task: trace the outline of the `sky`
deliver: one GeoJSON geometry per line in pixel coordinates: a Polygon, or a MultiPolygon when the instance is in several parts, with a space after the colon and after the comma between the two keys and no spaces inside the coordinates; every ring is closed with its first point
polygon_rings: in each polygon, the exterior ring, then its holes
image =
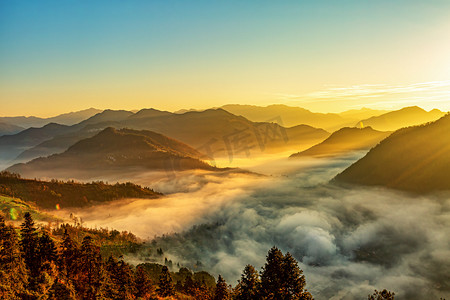
{"type": "Polygon", "coordinates": [[[0,115],[28,115],[47,116],[94,107],[101,109],[136,109],[153,107],[172,111],[184,108],[209,108],[231,103],[263,105],[279,103],[302,107],[315,111],[341,111],[360,108],[393,109],[413,105],[450,111],[450,0],[419,1],[415,0],[269,1],[179,1],[169,0],[137,1],[100,0],[94,1],[0,1],[0,115]]]}

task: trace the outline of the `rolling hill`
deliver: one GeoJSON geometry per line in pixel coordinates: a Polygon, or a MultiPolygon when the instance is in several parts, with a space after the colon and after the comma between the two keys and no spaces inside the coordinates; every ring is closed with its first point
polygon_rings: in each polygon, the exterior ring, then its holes
{"type": "Polygon", "coordinates": [[[28,177],[44,177],[59,178],[63,174],[73,174],[72,179],[77,172],[91,177],[105,175],[112,173],[140,170],[144,171],[155,170],[175,170],[198,169],[213,170],[214,168],[200,160],[203,154],[180,142],[154,132],[125,129],[119,130],[109,127],[92,137],[80,141],[71,146],[67,151],[44,158],[39,158],[25,164],[15,164],[7,170],[28,177]]]}
{"type": "Polygon", "coordinates": [[[362,185],[380,186],[419,193],[423,193],[446,190],[450,190],[450,114],[449,114],[434,122],[422,125],[400,129],[392,134],[351,166],[335,177],[335,181],[338,182],[362,185]]]}
{"type": "Polygon", "coordinates": [[[428,112],[417,106],[410,107],[406,107],[396,111],[389,112],[384,114],[359,121],[355,126],[360,127],[361,123],[365,126],[369,126],[376,130],[385,131],[394,131],[401,128],[411,126],[418,125],[429,122],[434,121],[445,115],[445,113],[440,111],[441,110],[434,109],[428,112]]]}
{"type": "Polygon", "coordinates": [[[368,150],[376,145],[390,134],[390,132],[384,132],[373,130],[372,128],[368,127],[362,129],[358,128],[352,128],[346,127],[334,132],[332,135],[322,142],[304,151],[290,155],[291,158],[308,156],[323,157],[342,155],[353,151],[364,150],[368,150]]]}
{"type": "MultiPolygon", "coordinates": [[[[34,205],[40,208],[52,210],[70,207],[84,207],[124,198],[159,198],[161,194],[147,188],[130,183],[126,183],[110,185],[102,182],[83,183],[79,183],[72,181],[65,182],[56,180],[44,181],[34,179],[25,179],[8,172],[0,172],[0,195],[4,195],[5,198],[12,197],[20,198],[23,201],[10,201],[10,204],[27,204],[27,206],[34,205]]],[[[20,209],[16,206],[17,213],[24,212],[28,209],[20,209]]],[[[4,206],[8,207],[6,200],[4,206]]]]}

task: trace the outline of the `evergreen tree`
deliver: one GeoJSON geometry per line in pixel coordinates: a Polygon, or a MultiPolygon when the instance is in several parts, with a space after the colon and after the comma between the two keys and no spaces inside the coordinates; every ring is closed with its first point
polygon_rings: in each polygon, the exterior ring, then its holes
{"type": "Polygon", "coordinates": [[[57,252],[55,244],[48,234],[45,231],[39,239],[38,244],[38,254],[40,258],[42,264],[42,268],[47,269],[49,268],[49,263],[53,262],[55,263],[57,259],[57,252]]]}
{"type": "Polygon", "coordinates": [[[97,299],[100,294],[100,289],[103,277],[102,260],[100,254],[99,248],[93,244],[93,240],[90,236],[86,236],[83,240],[79,258],[76,265],[78,271],[75,279],[73,282],[77,291],[79,296],[86,300],[97,299]]]}
{"type": "Polygon", "coordinates": [[[74,300],[76,299],[74,286],[69,283],[71,282],[55,280],[50,290],[48,295],[48,299],[53,300],[74,300]]]}
{"type": "Polygon", "coordinates": [[[30,273],[29,282],[29,286],[31,290],[36,290],[37,286],[37,279],[38,279],[41,267],[41,263],[40,258],[38,254],[38,237],[37,230],[34,225],[34,222],[29,212],[26,212],[24,216],[24,221],[21,225],[21,239],[20,244],[21,252],[25,262],[25,264],[28,269],[30,273]]]}
{"type": "Polygon", "coordinates": [[[260,294],[262,299],[283,299],[283,283],[284,271],[283,267],[284,261],[284,257],[282,253],[278,248],[274,246],[269,251],[266,259],[266,263],[262,270],[261,277],[261,283],[260,294]]]}
{"type": "Polygon", "coordinates": [[[27,288],[28,280],[28,276],[25,264],[20,252],[18,238],[14,228],[6,225],[3,216],[0,216],[0,299],[20,299],[25,298],[28,294],[27,288]]]}
{"type": "Polygon", "coordinates": [[[172,278],[167,267],[168,266],[163,266],[162,271],[159,278],[159,286],[157,290],[158,294],[163,297],[166,297],[174,295],[174,289],[172,281],[172,278]]]}
{"type": "Polygon", "coordinates": [[[152,283],[143,267],[137,267],[135,274],[135,296],[139,298],[139,297],[143,298],[151,293],[153,288],[152,283]]]}
{"type": "Polygon", "coordinates": [[[222,277],[223,276],[219,275],[214,293],[214,300],[225,300],[230,299],[230,294],[227,283],[225,281],[222,277]]]}
{"type": "Polygon", "coordinates": [[[389,291],[385,289],[382,291],[374,290],[374,292],[373,294],[368,296],[368,300],[394,300],[395,293],[389,291]]]}
{"type": "Polygon", "coordinates": [[[77,260],[79,256],[79,250],[77,246],[73,241],[68,233],[67,228],[65,228],[63,236],[63,240],[60,246],[59,251],[58,265],[60,272],[64,274],[68,279],[73,279],[75,275],[76,267],[77,260]]]}
{"type": "Polygon", "coordinates": [[[304,291],[305,284],[306,284],[304,276],[302,275],[303,271],[298,267],[298,263],[292,256],[289,252],[285,256],[283,262],[283,299],[310,299],[311,295],[306,290],[304,291]]]}
{"type": "Polygon", "coordinates": [[[257,272],[252,265],[247,265],[244,269],[243,274],[242,274],[236,289],[236,300],[250,300],[258,298],[258,289],[260,284],[260,280],[257,272]]]}

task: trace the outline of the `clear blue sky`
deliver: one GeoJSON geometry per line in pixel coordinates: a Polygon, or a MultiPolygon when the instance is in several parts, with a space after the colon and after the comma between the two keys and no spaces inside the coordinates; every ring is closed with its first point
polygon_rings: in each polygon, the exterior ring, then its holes
{"type": "MultiPolygon", "coordinates": [[[[446,81],[450,80],[450,0],[417,1],[413,0],[380,1],[154,1],[10,1],[0,1],[0,93],[1,115],[48,115],[90,107],[107,108],[131,108],[153,107],[172,110],[176,108],[217,106],[228,103],[247,103],[256,104],[285,103],[303,106],[318,110],[352,108],[362,105],[380,108],[394,98],[383,93],[399,87],[408,88],[412,85],[425,82],[437,82],[439,97],[434,100],[437,108],[445,106],[443,95],[449,91],[446,81]],[[324,93],[332,97],[336,86],[354,92],[369,85],[375,85],[376,94],[382,89],[382,95],[371,102],[358,94],[358,103],[345,97],[321,107],[324,93]],[[323,97],[315,102],[317,93],[323,97]]],[[[435,95],[437,90],[433,86],[427,93],[407,95],[420,104],[428,94],[435,95]]]]}

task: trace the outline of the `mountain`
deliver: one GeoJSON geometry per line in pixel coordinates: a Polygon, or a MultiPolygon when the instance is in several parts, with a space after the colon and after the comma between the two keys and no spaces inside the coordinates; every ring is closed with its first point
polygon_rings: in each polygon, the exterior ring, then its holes
{"type": "Polygon", "coordinates": [[[14,125],[2,122],[0,122],[0,136],[7,135],[15,134],[23,130],[24,130],[24,128],[19,126],[14,125]]]}
{"type": "Polygon", "coordinates": [[[76,142],[84,138],[91,137],[108,126],[117,125],[117,122],[125,119],[132,115],[132,112],[124,111],[105,110],[77,124],[70,126],[52,123],[50,123],[40,128],[29,128],[21,132],[14,135],[4,136],[0,136],[0,160],[9,163],[13,160],[13,163],[24,162],[37,157],[44,156],[61,152],[65,150],[76,142]],[[64,147],[58,147],[60,142],[53,143],[53,139],[61,136],[61,140],[65,141],[64,147]]]}
{"type": "Polygon", "coordinates": [[[365,185],[381,186],[413,192],[422,193],[444,190],[450,190],[450,113],[436,121],[423,125],[405,128],[396,131],[374,148],[368,152],[366,156],[359,160],[334,178],[338,182],[365,185]]]}
{"type": "Polygon", "coordinates": [[[136,129],[146,129],[158,132],[174,138],[194,147],[211,157],[224,156],[249,155],[253,153],[270,152],[276,152],[297,147],[307,147],[322,140],[330,134],[324,130],[305,125],[286,128],[272,120],[272,122],[252,122],[244,117],[235,115],[223,109],[209,109],[204,111],[190,111],[183,114],[174,114],[162,117],[135,120],[130,118],[122,122],[123,126],[136,129]]]}
{"type": "Polygon", "coordinates": [[[384,114],[359,121],[355,126],[360,127],[361,125],[365,126],[369,126],[377,130],[384,131],[394,131],[401,128],[411,126],[418,125],[429,122],[434,121],[440,118],[445,115],[445,113],[437,109],[432,110],[428,112],[417,106],[410,107],[406,107],[396,111],[389,112],[384,114]]]}
{"type": "Polygon", "coordinates": [[[171,112],[163,111],[156,110],[156,109],[151,108],[149,109],[143,109],[138,111],[129,117],[131,119],[148,118],[165,116],[172,115],[172,113],[171,112]]]}
{"type": "Polygon", "coordinates": [[[23,116],[11,117],[0,117],[0,122],[5,122],[14,125],[26,128],[33,127],[41,127],[49,123],[56,123],[64,125],[73,125],[93,116],[94,115],[101,112],[101,110],[90,108],[89,109],[73,112],[62,114],[54,117],[46,118],[41,118],[32,116],[28,117],[23,116]]]}
{"type": "MultiPolygon", "coordinates": [[[[239,155],[250,155],[263,152],[276,152],[295,149],[305,149],[325,139],[330,134],[324,130],[305,125],[301,125],[288,128],[283,127],[275,123],[259,122],[252,122],[243,117],[236,116],[222,109],[211,109],[200,112],[193,111],[182,114],[175,114],[154,110],[144,110],[131,115],[125,113],[119,120],[86,125],[86,123],[95,123],[92,119],[84,121],[85,127],[79,124],[72,126],[81,129],[61,135],[56,136],[22,153],[17,157],[16,162],[24,162],[42,156],[46,156],[65,151],[72,145],[82,139],[92,137],[100,131],[109,126],[117,128],[128,128],[138,130],[149,130],[169,136],[200,150],[210,158],[225,157],[232,158],[239,155]]],[[[106,118],[101,118],[102,122],[106,118]]]]}
{"type": "Polygon", "coordinates": [[[322,142],[304,151],[291,155],[291,157],[301,157],[310,156],[323,157],[341,155],[352,151],[363,150],[368,150],[378,144],[382,140],[391,134],[390,132],[384,132],[373,130],[372,128],[368,127],[362,129],[358,128],[352,128],[346,127],[334,132],[332,135],[322,142]]]}
{"type": "Polygon", "coordinates": [[[236,115],[240,115],[254,122],[269,122],[276,121],[281,125],[289,127],[302,124],[333,131],[346,126],[351,126],[359,119],[345,118],[339,114],[329,113],[326,114],[322,113],[315,113],[300,107],[294,107],[283,105],[270,105],[265,107],[249,105],[227,105],[220,107],[223,109],[236,115]]]}
{"type": "Polygon", "coordinates": [[[366,119],[384,114],[390,112],[387,110],[378,110],[362,107],[364,108],[358,109],[349,110],[339,113],[339,115],[347,119],[354,119],[359,120],[366,119]]]}
{"type": "Polygon", "coordinates": [[[57,123],[65,125],[73,125],[83,121],[97,114],[102,112],[102,110],[97,109],[93,108],[89,108],[89,109],[73,112],[63,114],[53,117],[46,119],[48,124],[50,122],[57,123]]]}
{"type": "Polygon", "coordinates": [[[68,132],[71,130],[71,126],[62,125],[54,123],[50,123],[40,128],[34,128],[34,127],[26,129],[16,134],[12,135],[8,135],[0,136],[0,159],[5,161],[13,159],[20,153],[25,150],[31,147],[36,145],[45,140],[52,138],[53,136],[68,132]]]}
{"type": "Polygon", "coordinates": [[[122,110],[110,110],[108,109],[96,114],[93,116],[73,126],[80,129],[88,125],[101,123],[106,122],[119,122],[124,120],[133,115],[134,115],[134,113],[130,111],[122,110]]]}
{"type": "Polygon", "coordinates": [[[39,158],[25,164],[15,164],[7,170],[28,177],[40,176],[49,177],[62,177],[60,173],[73,174],[73,178],[78,171],[90,177],[105,175],[112,173],[140,170],[144,171],[157,170],[173,171],[191,169],[198,169],[213,170],[214,168],[200,160],[203,154],[180,142],[157,133],[149,131],[139,131],[127,129],[118,130],[109,127],[92,137],[78,142],[62,153],[53,155],[46,158],[39,158]]]}

